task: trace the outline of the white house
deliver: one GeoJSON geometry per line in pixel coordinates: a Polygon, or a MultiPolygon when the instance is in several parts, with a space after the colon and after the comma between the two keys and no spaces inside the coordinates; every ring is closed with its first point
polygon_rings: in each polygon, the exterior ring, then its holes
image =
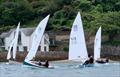
{"type": "MultiPolygon", "coordinates": [[[[19,33],[18,40],[18,46],[17,50],[20,51],[29,51],[32,43],[32,39],[35,28],[21,28],[19,33]]],[[[15,32],[15,29],[12,29],[8,32],[2,33],[0,36],[0,37],[4,43],[3,43],[2,47],[5,47],[5,50],[8,50],[9,47],[12,40],[13,40],[15,32]]],[[[47,33],[44,33],[44,34],[40,43],[39,48],[38,46],[38,51],[40,51],[44,52],[44,51],[48,52],[49,50],[49,37],[47,33]]]]}

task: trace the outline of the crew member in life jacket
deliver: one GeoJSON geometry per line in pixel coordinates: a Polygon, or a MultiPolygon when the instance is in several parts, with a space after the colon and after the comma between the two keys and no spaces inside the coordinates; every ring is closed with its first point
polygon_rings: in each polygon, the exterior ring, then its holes
{"type": "Polygon", "coordinates": [[[41,61],[39,61],[38,65],[42,65],[41,61]]]}
{"type": "Polygon", "coordinates": [[[89,60],[89,64],[93,64],[94,62],[93,56],[90,56],[89,60]]]}
{"type": "Polygon", "coordinates": [[[94,62],[93,56],[88,55],[89,59],[84,62],[83,65],[91,64],[95,63],[94,62]]]}
{"type": "Polygon", "coordinates": [[[49,66],[49,62],[50,61],[46,60],[44,65],[42,66],[45,66],[47,69],[49,66]]]}

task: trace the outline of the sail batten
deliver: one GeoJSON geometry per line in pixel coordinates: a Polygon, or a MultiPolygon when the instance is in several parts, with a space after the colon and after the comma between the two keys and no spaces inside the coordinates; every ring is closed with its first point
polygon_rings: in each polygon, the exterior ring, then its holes
{"type": "Polygon", "coordinates": [[[88,59],[87,49],[86,46],[84,34],[82,22],[81,17],[79,11],[73,23],[72,29],[71,30],[69,44],[70,42],[69,47],[69,60],[81,60],[83,62],[88,59]]]}

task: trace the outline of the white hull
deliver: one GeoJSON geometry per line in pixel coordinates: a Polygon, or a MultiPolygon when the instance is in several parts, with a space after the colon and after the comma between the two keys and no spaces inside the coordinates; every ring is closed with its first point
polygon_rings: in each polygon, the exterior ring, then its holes
{"type": "Polygon", "coordinates": [[[19,64],[19,62],[11,60],[10,60],[5,64],[19,64]]]}

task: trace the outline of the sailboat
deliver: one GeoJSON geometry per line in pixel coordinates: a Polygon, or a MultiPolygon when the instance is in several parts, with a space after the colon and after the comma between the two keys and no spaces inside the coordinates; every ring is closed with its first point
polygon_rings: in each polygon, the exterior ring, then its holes
{"type": "Polygon", "coordinates": [[[32,43],[31,47],[28,54],[27,55],[24,61],[25,66],[26,65],[38,67],[43,67],[45,66],[41,66],[36,63],[36,61],[31,61],[35,56],[39,45],[41,40],[46,27],[48,20],[50,15],[49,15],[43,19],[38,25],[33,34],[32,43]]]}
{"type": "Polygon", "coordinates": [[[11,41],[10,46],[8,51],[8,54],[7,54],[7,60],[9,60],[9,63],[13,63],[14,61],[12,61],[12,60],[15,60],[16,57],[16,51],[17,51],[18,35],[19,34],[20,21],[18,24],[16,31],[15,31],[15,36],[14,36],[14,39],[11,41]],[[11,59],[13,59],[11,60],[11,59]],[[13,49],[12,48],[13,48],[13,49]],[[11,56],[12,55],[12,56],[11,56]]]}
{"type": "Polygon", "coordinates": [[[88,55],[86,45],[84,34],[82,22],[80,14],[80,12],[78,12],[78,13],[73,23],[73,24],[70,35],[69,46],[69,55],[68,59],[74,61],[81,61],[83,63],[88,59],[88,55]]]}
{"type": "Polygon", "coordinates": [[[95,37],[94,44],[94,59],[95,61],[99,59],[100,57],[101,45],[101,27],[100,27],[97,32],[95,37]]]}
{"type": "Polygon", "coordinates": [[[94,61],[96,61],[98,63],[107,63],[108,61],[107,57],[105,60],[105,58],[101,58],[100,56],[101,48],[101,28],[100,26],[96,34],[94,42],[94,61]]]}

